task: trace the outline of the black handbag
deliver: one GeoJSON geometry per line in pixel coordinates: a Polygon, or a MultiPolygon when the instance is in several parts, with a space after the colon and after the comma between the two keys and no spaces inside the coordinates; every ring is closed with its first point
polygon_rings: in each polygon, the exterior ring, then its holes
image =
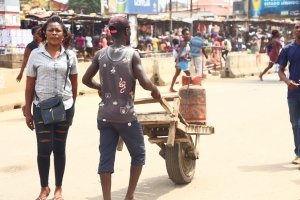
{"type": "MultiPolygon", "coordinates": [[[[39,102],[38,105],[40,107],[41,113],[42,118],[45,125],[50,124],[66,121],[66,113],[64,105],[62,96],[57,95],[55,96],[50,98],[39,102]]],[[[68,53],[65,51],[67,58],[67,68],[65,81],[64,88],[65,90],[68,75],[69,69],[70,71],[69,57],[68,53]]],[[[38,99],[39,99],[37,95],[36,93],[37,100],[38,99]]]]}
{"type": "Polygon", "coordinates": [[[45,125],[50,124],[56,123],[58,122],[62,122],[66,120],[66,113],[62,98],[61,96],[55,96],[40,102],[39,103],[40,108],[41,110],[41,114],[43,121],[45,125]]]}

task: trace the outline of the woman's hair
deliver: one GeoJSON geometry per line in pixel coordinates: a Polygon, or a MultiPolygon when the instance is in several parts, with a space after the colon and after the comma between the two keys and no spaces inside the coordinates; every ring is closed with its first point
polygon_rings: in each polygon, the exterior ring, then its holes
{"type": "Polygon", "coordinates": [[[62,43],[63,47],[67,49],[67,48],[71,46],[72,36],[72,35],[68,30],[67,34],[66,38],[65,36],[63,42],[62,43]]]}
{"type": "Polygon", "coordinates": [[[42,27],[38,25],[36,26],[34,26],[31,30],[31,34],[34,35],[35,35],[35,33],[42,27]]]}
{"type": "Polygon", "coordinates": [[[67,29],[62,20],[58,15],[55,14],[51,16],[43,25],[41,29],[41,36],[43,41],[46,41],[46,31],[48,27],[48,25],[52,23],[56,23],[56,22],[60,24],[63,30],[64,37],[64,41],[63,43],[69,43],[71,42],[66,42],[65,40],[68,40],[69,36],[70,37],[67,29]]]}
{"type": "Polygon", "coordinates": [[[183,30],[182,28],[182,35],[183,35],[190,30],[188,28],[184,28],[183,30]]]}
{"type": "Polygon", "coordinates": [[[172,41],[173,45],[174,46],[179,44],[179,40],[176,38],[175,37],[172,41]]]}
{"type": "Polygon", "coordinates": [[[272,38],[277,36],[279,33],[279,31],[277,30],[272,30],[271,34],[272,36],[272,38]]]}

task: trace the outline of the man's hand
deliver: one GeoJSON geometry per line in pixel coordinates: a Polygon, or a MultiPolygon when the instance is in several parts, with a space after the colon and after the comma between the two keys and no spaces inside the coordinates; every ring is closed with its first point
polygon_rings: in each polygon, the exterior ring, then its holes
{"type": "Polygon", "coordinates": [[[101,99],[102,97],[102,93],[100,88],[98,91],[98,94],[101,99]]]}
{"type": "Polygon", "coordinates": [[[161,99],[161,95],[160,92],[156,86],[155,91],[154,89],[151,93],[151,97],[152,95],[153,99],[157,99],[157,100],[161,99]]]}
{"type": "Polygon", "coordinates": [[[298,89],[299,84],[296,83],[292,80],[288,80],[286,83],[288,87],[290,90],[294,90],[298,89]]]}

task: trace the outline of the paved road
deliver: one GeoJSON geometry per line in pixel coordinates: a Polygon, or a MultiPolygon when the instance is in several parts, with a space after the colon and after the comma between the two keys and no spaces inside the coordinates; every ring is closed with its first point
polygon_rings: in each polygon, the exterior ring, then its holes
{"type": "MultiPolygon", "coordinates": [[[[224,79],[210,78],[204,82],[207,92],[207,123],[216,127],[216,134],[208,136],[202,136],[200,144],[200,158],[197,162],[196,172],[193,181],[187,185],[175,185],[168,178],[164,161],[158,154],[159,148],[147,142],[147,163],[143,170],[136,194],[136,199],[141,200],[202,200],[280,200],[284,199],[291,200],[300,199],[300,177],[298,167],[289,163],[293,158],[293,141],[291,129],[288,118],[286,99],[286,86],[274,75],[267,75],[264,82],[260,82],[256,77],[237,79],[224,79]]],[[[98,161],[98,132],[96,128],[96,112],[99,99],[96,95],[90,94],[78,98],[75,119],[68,138],[66,171],[64,179],[64,196],[66,200],[102,200],[99,178],[96,172],[98,161]]],[[[0,133],[1,137],[0,154],[0,200],[34,199],[39,191],[39,183],[36,162],[36,145],[34,133],[27,129],[20,110],[13,110],[0,113],[0,133]]],[[[117,157],[112,190],[113,200],[122,200],[126,192],[130,160],[126,149],[117,153],[117,157]]],[[[137,106],[138,110],[152,110],[160,106],[137,106]]],[[[51,166],[50,187],[54,189],[53,166],[51,166]]],[[[140,97],[150,94],[138,91],[140,97]]],[[[167,88],[163,87],[161,92],[166,92],[167,88]]]]}

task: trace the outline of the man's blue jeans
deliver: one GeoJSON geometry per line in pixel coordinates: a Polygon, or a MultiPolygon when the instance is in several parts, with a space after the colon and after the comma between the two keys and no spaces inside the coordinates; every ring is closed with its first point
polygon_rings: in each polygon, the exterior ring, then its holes
{"type": "Polygon", "coordinates": [[[290,119],[292,126],[294,137],[295,150],[294,150],[296,155],[300,157],[300,97],[296,97],[294,98],[288,98],[288,103],[290,119]]]}

